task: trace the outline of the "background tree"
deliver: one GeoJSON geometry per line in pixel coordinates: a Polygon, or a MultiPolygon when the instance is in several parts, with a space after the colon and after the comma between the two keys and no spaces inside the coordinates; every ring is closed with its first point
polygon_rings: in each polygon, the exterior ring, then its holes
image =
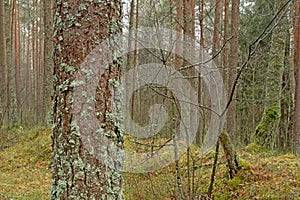
{"type": "Polygon", "coordinates": [[[3,115],[6,115],[7,109],[7,99],[6,99],[8,95],[7,93],[8,81],[8,76],[7,78],[8,73],[6,59],[6,45],[5,26],[5,18],[4,1],[1,1],[0,4],[0,49],[2,49],[0,52],[0,72],[1,76],[0,91],[1,95],[0,102],[1,107],[0,108],[0,128],[3,123],[3,119],[4,119],[3,115]]]}
{"type": "Polygon", "coordinates": [[[230,42],[230,50],[228,63],[229,65],[228,88],[228,96],[233,95],[233,101],[232,101],[227,113],[227,129],[230,135],[234,136],[235,139],[236,137],[236,91],[232,94],[233,87],[236,76],[237,69],[239,62],[239,42],[238,44],[239,36],[239,14],[240,0],[232,0],[231,21],[231,34],[232,38],[230,42]]]}
{"type": "MultiPolygon", "coordinates": [[[[268,60],[267,71],[268,75],[266,78],[266,95],[267,101],[266,105],[262,119],[258,125],[255,132],[255,139],[257,143],[271,149],[274,148],[275,143],[275,139],[278,132],[278,124],[280,119],[281,113],[280,104],[281,106],[281,91],[283,71],[284,59],[285,41],[285,37],[286,33],[284,28],[281,27],[288,22],[285,17],[281,15],[276,23],[278,23],[278,27],[272,31],[271,39],[270,44],[270,52],[268,56],[268,60]]],[[[282,3],[276,1],[276,4],[274,5],[270,3],[271,8],[275,11],[272,12],[275,14],[279,7],[280,8],[282,3]]]]}
{"type": "Polygon", "coordinates": [[[294,59],[295,79],[296,84],[295,91],[295,103],[294,122],[294,133],[295,139],[294,137],[295,144],[294,148],[297,154],[300,155],[300,1],[296,0],[295,2],[294,23],[294,59]]]}
{"type": "Polygon", "coordinates": [[[44,34],[44,62],[45,66],[44,73],[44,96],[43,103],[44,101],[43,112],[43,116],[46,117],[51,108],[51,95],[53,80],[52,82],[53,66],[53,44],[52,39],[53,27],[53,5],[52,1],[43,0],[43,6],[44,34]]]}

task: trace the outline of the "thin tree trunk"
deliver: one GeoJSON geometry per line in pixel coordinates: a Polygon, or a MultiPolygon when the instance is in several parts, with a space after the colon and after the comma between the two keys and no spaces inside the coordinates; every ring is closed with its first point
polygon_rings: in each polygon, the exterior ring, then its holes
{"type": "Polygon", "coordinates": [[[32,35],[30,24],[29,22],[27,29],[28,27],[28,34],[26,42],[26,61],[25,78],[25,94],[26,92],[25,98],[26,108],[26,112],[29,116],[29,112],[31,108],[30,99],[32,95],[31,84],[31,58],[30,60],[31,54],[30,48],[32,37],[31,39],[32,35]]]}
{"type": "MultiPolygon", "coordinates": [[[[133,87],[135,86],[135,84],[137,76],[136,70],[137,66],[138,58],[138,39],[137,41],[138,36],[139,20],[139,0],[136,0],[136,5],[135,22],[135,34],[134,39],[135,37],[134,43],[134,47],[133,64],[133,78],[132,83],[133,87]]],[[[134,114],[136,110],[137,114],[139,111],[135,108],[136,94],[134,93],[132,94],[131,103],[131,109],[132,109],[131,113],[131,117],[134,121],[134,114]]],[[[135,88],[133,88],[133,90],[134,92],[135,88]]]]}
{"type": "Polygon", "coordinates": [[[53,6],[51,2],[47,0],[43,0],[44,26],[44,34],[45,32],[44,41],[44,65],[45,63],[44,70],[44,85],[44,89],[43,94],[44,92],[43,101],[43,112],[45,118],[50,110],[51,106],[51,91],[53,82],[52,78],[53,72],[53,63],[52,52],[53,46],[52,37],[53,27],[52,29],[53,21],[53,6]]]}
{"type": "Polygon", "coordinates": [[[6,46],[5,27],[5,16],[4,1],[1,1],[0,4],[0,49],[2,49],[0,52],[0,78],[1,76],[0,87],[1,96],[0,99],[0,119],[1,117],[0,124],[0,128],[3,123],[3,119],[5,119],[6,118],[2,115],[6,115],[7,111],[7,107],[6,109],[7,103],[7,99],[8,93],[7,95],[8,80],[8,76],[6,52],[6,46]]]}
{"type": "MultiPolygon", "coordinates": [[[[182,44],[182,42],[183,38],[181,38],[183,31],[183,21],[184,23],[183,16],[183,0],[177,0],[176,17],[176,32],[177,30],[176,39],[176,47],[175,51],[180,55],[181,54],[183,49],[182,44]]],[[[175,68],[177,68],[177,69],[181,67],[182,63],[181,59],[177,56],[175,54],[175,68]]]]}
{"type": "Polygon", "coordinates": [[[20,86],[21,82],[20,65],[20,5],[19,1],[16,0],[15,5],[15,12],[14,19],[15,17],[14,30],[15,39],[14,46],[14,56],[15,76],[15,89],[16,95],[15,93],[16,98],[17,112],[17,118],[20,122],[21,120],[20,116],[21,112],[21,91],[20,86]]]}
{"type": "Polygon", "coordinates": [[[295,140],[294,148],[296,153],[300,156],[300,0],[296,0],[295,2],[294,21],[294,57],[295,81],[296,85],[295,92],[295,102],[294,121],[294,142],[295,140]]]}
{"type": "Polygon", "coordinates": [[[17,105],[16,100],[15,71],[15,39],[15,22],[16,24],[15,17],[16,15],[15,10],[16,0],[11,0],[10,3],[10,21],[9,34],[10,38],[9,57],[9,79],[8,83],[9,87],[8,104],[8,110],[9,108],[8,117],[8,124],[11,125],[16,125],[17,123],[17,105]]]}
{"type": "MultiPolygon", "coordinates": [[[[229,49],[230,51],[229,46],[230,45],[224,44],[225,46],[222,53],[222,58],[224,71],[222,72],[223,78],[223,80],[225,88],[227,88],[228,76],[227,71],[228,73],[228,69],[229,49]]],[[[224,36],[224,41],[226,44],[229,38],[229,8],[230,0],[225,0],[224,7],[224,33],[223,38],[224,36]]]]}
{"type": "MultiPolygon", "coordinates": [[[[201,0],[199,3],[202,5],[199,5],[199,16],[200,34],[199,43],[201,48],[199,52],[199,57],[202,62],[204,58],[203,52],[204,50],[204,7],[205,5],[204,0],[201,0]]],[[[196,137],[196,144],[201,145],[204,139],[205,131],[205,122],[204,124],[205,118],[205,113],[200,107],[199,109],[199,113],[201,113],[201,122],[202,126],[199,125],[196,137]]],[[[198,84],[197,88],[198,104],[201,105],[202,105],[203,101],[202,94],[202,83],[201,72],[198,72],[198,84]]],[[[201,66],[199,66],[199,70],[201,70],[201,66]]]]}
{"type": "MultiPolygon", "coordinates": [[[[231,32],[232,38],[230,44],[230,46],[229,68],[230,68],[228,80],[228,94],[230,95],[233,88],[234,82],[236,77],[238,64],[239,46],[238,40],[239,20],[239,10],[240,0],[232,0],[231,22],[231,32]]],[[[229,135],[234,136],[231,138],[237,138],[236,129],[236,92],[234,92],[233,96],[233,100],[227,112],[227,128],[229,135]]],[[[235,143],[237,141],[233,141],[235,145],[235,143]]]]}
{"type": "MultiPolygon", "coordinates": [[[[213,53],[212,51],[213,57],[216,56],[216,55],[220,49],[220,41],[221,25],[220,27],[221,22],[222,6],[222,1],[220,0],[216,0],[215,3],[215,7],[214,22],[213,39],[213,53]]],[[[219,67],[221,63],[220,61],[220,57],[218,56],[214,59],[214,63],[219,67]]]]}

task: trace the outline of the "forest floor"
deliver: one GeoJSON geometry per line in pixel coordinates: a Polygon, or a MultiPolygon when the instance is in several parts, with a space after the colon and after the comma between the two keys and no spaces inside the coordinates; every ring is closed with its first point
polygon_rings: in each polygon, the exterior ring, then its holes
{"type": "MultiPolygon", "coordinates": [[[[214,186],[213,195],[213,199],[281,199],[300,199],[300,159],[292,154],[278,154],[266,150],[256,144],[252,144],[238,151],[240,164],[241,169],[233,179],[229,179],[223,154],[221,153],[219,157],[220,163],[217,168],[216,179],[214,186]]],[[[38,200],[49,199],[49,195],[51,184],[51,145],[50,130],[45,128],[41,127],[26,131],[20,127],[10,130],[4,129],[0,129],[0,200],[13,200],[17,199],[28,200],[38,200]]],[[[139,174],[125,173],[125,198],[131,200],[140,199],[178,199],[178,187],[177,174],[175,168],[175,163],[161,170],[145,174],[139,174]]],[[[196,147],[191,146],[190,166],[186,165],[188,160],[186,155],[181,156],[179,163],[181,167],[180,175],[182,184],[182,189],[185,196],[204,199],[209,185],[214,154],[213,152],[204,157],[200,158],[196,147]]],[[[129,145],[129,149],[134,147],[129,145]]]]}

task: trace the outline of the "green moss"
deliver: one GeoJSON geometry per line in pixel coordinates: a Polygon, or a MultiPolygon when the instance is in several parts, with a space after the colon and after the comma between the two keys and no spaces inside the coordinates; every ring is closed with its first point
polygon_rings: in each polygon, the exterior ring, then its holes
{"type": "Polygon", "coordinates": [[[246,151],[247,151],[253,154],[263,153],[268,152],[268,150],[262,146],[256,143],[252,143],[250,144],[246,147],[246,151]]]}
{"type": "Polygon", "coordinates": [[[228,186],[234,189],[238,189],[240,186],[240,185],[244,183],[244,179],[243,181],[240,177],[237,176],[233,178],[234,179],[229,180],[227,184],[228,184],[228,186]]]}
{"type": "Polygon", "coordinates": [[[250,169],[251,167],[251,166],[247,161],[243,159],[239,159],[239,167],[242,169],[250,169]]]}
{"type": "Polygon", "coordinates": [[[231,196],[230,192],[226,192],[222,191],[222,192],[217,191],[214,195],[214,199],[223,200],[233,199],[232,198],[232,194],[231,196]]]}
{"type": "Polygon", "coordinates": [[[270,107],[266,109],[263,115],[262,119],[256,128],[254,136],[254,142],[255,142],[260,145],[270,149],[273,149],[274,143],[274,137],[275,139],[274,133],[277,128],[279,119],[280,117],[280,108],[276,106],[270,106],[270,107]]]}

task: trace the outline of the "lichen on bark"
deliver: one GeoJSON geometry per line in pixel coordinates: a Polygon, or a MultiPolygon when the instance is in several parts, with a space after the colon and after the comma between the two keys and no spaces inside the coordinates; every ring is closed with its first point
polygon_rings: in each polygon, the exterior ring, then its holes
{"type": "MultiPolygon", "coordinates": [[[[82,133],[79,129],[78,123],[74,120],[74,88],[84,85],[86,83],[75,81],[76,74],[80,71],[80,66],[86,59],[91,52],[103,41],[117,34],[121,31],[121,26],[116,27],[116,24],[121,25],[121,10],[122,2],[118,0],[111,1],[107,0],[96,1],[84,0],[75,1],[69,0],[63,2],[60,0],[55,0],[55,6],[54,41],[55,45],[54,50],[54,84],[53,107],[53,121],[52,142],[53,156],[52,171],[53,179],[51,191],[51,199],[124,199],[123,192],[123,175],[115,165],[122,165],[122,155],[118,157],[112,164],[109,150],[116,147],[101,148],[106,152],[108,161],[99,160],[89,149],[85,148],[82,138],[82,133]]],[[[121,58],[116,59],[112,56],[113,63],[107,67],[105,72],[99,79],[99,91],[96,98],[86,98],[87,102],[97,100],[95,104],[99,123],[103,125],[101,129],[97,134],[101,134],[105,136],[107,132],[114,132],[108,139],[112,145],[116,143],[119,150],[123,149],[123,134],[116,117],[105,118],[113,112],[114,100],[114,91],[119,90],[120,84],[110,84],[110,79],[114,79],[116,83],[120,80],[120,68],[121,58]]]]}

